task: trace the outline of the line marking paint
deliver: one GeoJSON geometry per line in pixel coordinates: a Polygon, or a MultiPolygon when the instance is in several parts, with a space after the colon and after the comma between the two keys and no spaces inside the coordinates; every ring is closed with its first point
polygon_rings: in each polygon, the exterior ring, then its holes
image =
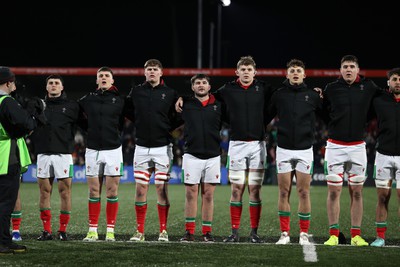
{"type": "Polygon", "coordinates": [[[318,262],[318,258],[316,250],[316,247],[313,241],[312,236],[313,235],[309,235],[309,239],[311,244],[309,245],[303,245],[303,249],[304,259],[305,262],[318,262]]]}

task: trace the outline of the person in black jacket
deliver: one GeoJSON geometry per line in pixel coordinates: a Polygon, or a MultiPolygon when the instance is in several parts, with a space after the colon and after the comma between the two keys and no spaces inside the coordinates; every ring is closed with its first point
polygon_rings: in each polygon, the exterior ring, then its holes
{"type": "MultiPolygon", "coordinates": [[[[26,171],[31,161],[24,137],[30,134],[37,126],[39,122],[35,117],[22,108],[20,104],[13,98],[9,94],[16,89],[14,74],[9,67],[0,66],[0,158],[1,156],[0,165],[0,255],[13,254],[17,252],[24,252],[27,250],[26,246],[15,244],[12,240],[10,228],[11,215],[15,206],[19,190],[21,173],[26,171]]],[[[38,107],[41,114],[44,110],[44,106],[38,102],[38,107]]]]}
{"type": "Polygon", "coordinates": [[[350,209],[351,217],[351,245],[358,246],[368,246],[368,244],[361,236],[361,227],[363,212],[363,206],[362,189],[366,178],[367,162],[366,146],[364,141],[365,127],[367,122],[368,112],[373,99],[381,90],[374,82],[364,77],[359,74],[360,70],[358,60],[354,55],[346,55],[341,60],[340,72],[341,76],[335,81],[326,85],[324,92],[324,107],[327,110],[323,114],[329,115],[328,130],[328,138],[326,147],[324,169],[328,186],[327,209],[330,238],[323,244],[333,246],[338,245],[339,239],[339,232],[340,198],[344,178],[348,178],[348,186],[351,199],[351,205],[350,209]]]}
{"type": "Polygon", "coordinates": [[[53,240],[51,221],[52,216],[51,209],[51,198],[54,179],[57,178],[58,189],[60,200],[59,229],[58,227],[57,238],[63,241],[69,240],[66,231],[70,219],[71,209],[71,191],[73,172],[73,162],[72,155],[74,148],[74,138],[76,130],[76,124],[78,119],[79,109],[77,102],[68,99],[64,90],[64,82],[60,75],[54,74],[46,77],[46,87],[47,93],[45,97],[46,107],[45,113],[47,120],[47,124],[37,128],[31,137],[37,157],[37,177],[40,193],[39,207],[40,209],[40,216],[43,226],[43,233],[36,239],[42,241],[53,240]]]}
{"type": "Polygon", "coordinates": [[[167,221],[170,203],[168,197],[168,182],[173,159],[171,137],[170,133],[175,127],[175,114],[174,105],[178,97],[176,90],[167,86],[162,78],[163,73],[162,71],[163,67],[160,61],[156,59],[148,59],[144,65],[144,74],[147,80],[142,84],[131,89],[126,101],[126,117],[133,121],[135,126],[135,135],[136,141],[133,166],[134,166],[134,176],[136,185],[135,202],[136,221],[137,227],[136,231],[130,241],[139,242],[145,240],[144,233],[147,209],[147,195],[149,188],[150,179],[153,173],[157,195],[157,206],[159,218],[159,236],[158,241],[169,241],[167,230],[167,221]]]}
{"type": "MultiPolygon", "coordinates": [[[[23,240],[21,235],[20,228],[22,220],[22,203],[20,194],[20,190],[19,189],[17,198],[14,209],[11,215],[12,238],[12,241],[18,242],[23,240]]],[[[22,107],[26,107],[26,102],[25,98],[18,94],[16,90],[15,90],[10,94],[22,107]]],[[[22,175],[21,178],[22,180],[22,175]]]]}
{"type": "MultiPolygon", "coordinates": [[[[227,83],[213,93],[217,100],[221,101],[226,107],[227,111],[227,120],[230,127],[231,134],[229,144],[227,164],[229,171],[228,177],[231,184],[230,212],[232,233],[223,242],[239,242],[239,231],[242,212],[242,198],[248,183],[250,222],[251,230],[249,238],[250,242],[255,243],[263,243],[262,239],[258,236],[257,232],[261,215],[262,204],[261,199],[261,190],[264,178],[265,170],[267,164],[266,157],[266,134],[265,130],[266,126],[269,122],[266,115],[266,111],[273,90],[270,84],[263,81],[255,79],[256,71],[256,64],[254,60],[251,56],[242,56],[237,64],[236,75],[239,77],[233,81],[227,83]]],[[[179,113],[183,104],[182,99],[179,99],[174,106],[179,113]]]]}
{"type": "MultiPolygon", "coordinates": [[[[376,209],[376,228],[377,238],[370,246],[379,247],[385,246],[385,233],[387,229],[388,206],[391,195],[392,182],[396,181],[396,187],[398,203],[400,203],[400,114],[400,68],[394,68],[388,72],[388,91],[377,97],[373,101],[373,107],[377,116],[378,124],[378,132],[374,172],[374,176],[378,197],[376,209]]],[[[400,208],[398,215],[400,217],[400,208]]]]}
{"type": "Polygon", "coordinates": [[[222,101],[226,106],[231,133],[228,152],[227,167],[229,171],[228,175],[231,186],[230,211],[231,221],[231,229],[232,233],[223,242],[239,242],[239,232],[242,210],[242,201],[246,186],[248,184],[250,223],[251,231],[249,237],[250,242],[255,243],[261,243],[264,241],[257,235],[262,209],[261,190],[264,178],[267,163],[266,158],[266,136],[265,129],[268,122],[264,112],[269,103],[272,92],[272,87],[267,83],[263,81],[255,79],[256,71],[256,64],[254,60],[251,56],[245,56],[240,58],[237,64],[236,74],[238,78],[231,82],[225,84],[215,92],[216,98],[222,101]]]}
{"type": "Polygon", "coordinates": [[[87,131],[87,146],[85,155],[86,173],[89,190],[88,208],[89,222],[89,229],[87,235],[82,241],[92,242],[98,240],[98,224],[101,208],[101,194],[103,181],[105,177],[106,195],[107,199],[106,212],[107,229],[105,241],[115,241],[114,229],[119,206],[118,199],[118,190],[120,179],[123,174],[123,162],[121,136],[124,119],[124,99],[119,93],[117,88],[114,84],[113,71],[108,67],[101,67],[97,72],[97,90],[86,95],[78,100],[80,108],[80,114],[78,122],[80,127],[87,131]]]}
{"type": "Polygon", "coordinates": [[[293,176],[296,176],[296,188],[299,200],[298,211],[300,234],[299,243],[302,245],[310,245],[308,233],[311,215],[310,189],[311,177],[313,170],[313,145],[315,141],[314,135],[316,111],[322,108],[322,100],[319,95],[315,90],[309,88],[304,81],[306,76],[305,71],[305,65],[301,60],[293,59],[287,63],[287,70],[286,79],[283,83],[284,86],[275,91],[271,99],[270,108],[270,116],[278,115],[276,119],[277,129],[277,139],[276,158],[278,185],[279,189],[278,212],[280,223],[281,235],[279,241],[275,243],[283,245],[290,243],[290,198],[292,186],[293,176]]]}
{"type": "Polygon", "coordinates": [[[184,100],[185,104],[183,107],[182,116],[184,123],[184,136],[185,142],[182,169],[182,181],[185,185],[185,234],[181,239],[182,242],[194,241],[194,235],[196,226],[195,222],[197,214],[197,201],[200,188],[202,203],[201,207],[202,221],[202,241],[207,242],[214,242],[212,231],[214,193],[216,185],[221,183],[221,164],[220,133],[222,122],[223,111],[221,102],[217,101],[213,95],[208,93],[211,87],[210,82],[210,77],[204,74],[196,74],[191,79],[192,89],[194,92],[194,96],[184,100]]]}

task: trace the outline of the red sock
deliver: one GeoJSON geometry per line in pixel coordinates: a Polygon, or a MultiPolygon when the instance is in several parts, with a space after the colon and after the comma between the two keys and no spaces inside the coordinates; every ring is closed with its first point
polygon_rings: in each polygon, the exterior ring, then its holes
{"type": "Polygon", "coordinates": [[[147,210],[147,202],[136,202],[135,205],[136,217],[137,229],[140,233],[144,233],[145,223],[146,216],[147,210]]]}
{"type": "Polygon", "coordinates": [[[66,232],[67,226],[69,222],[70,218],[70,211],[61,211],[59,217],[59,231],[62,232],[66,232]]]}
{"type": "Polygon", "coordinates": [[[118,212],[119,205],[118,198],[117,196],[113,196],[115,197],[107,198],[106,209],[106,215],[107,227],[112,228],[114,228],[118,212]]]}
{"type": "Polygon", "coordinates": [[[385,239],[385,233],[387,229],[386,227],[382,228],[376,228],[377,236],[383,239],[385,239]]]}
{"type": "Polygon", "coordinates": [[[352,238],[358,235],[360,236],[361,234],[361,229],[358,227],[356,227],[352,226],[350,230],[351,234],[351,236],[352,238]]]}
{"type": "Polygon", "coordinates": [[[251,228],[258,228],[261,215],[262,206],[261,201],[257,202],[250,201],[249,211],[250,215],[250,220],[251,228]]]}
{"type": "Polygon", "coordinates": [[[12,230],[15,231],[19,231],[21,222],[22,220],[22,212],[20,211],[13,211],[11,215],[12,226],[12,230]]]}
{"type": "Polygon", "coordinates": [[[386,221],[384,222],[378,222],[374,223],[376,224],[376,230],[377,236],[383,239],[385,239],[385,233],[387,229],[387,223],[386,221]]]}
{"type": "Polygon", "coordinates": [[[310,224],[310,220],[304,220],[300,219],[299,221],[300,231],[303,232],[308,233],[309,228],[310,224]]]}
{"type": "Polygon", "coordinates": [[[210,232],[211,234],[212,230],[212,222],[210,221],[202,221],[202,234],[204,234],[204,235],[208,232],[210,232]]]}
{"type": "Polygon", "coordinates": [[[281,232],[285,232],[289,233],[290,229],[290,218],[291,212],[289,211],[278,211],[278,213],[280,224],[280,228],[281,232]]]}
{"type": "Polygon", "coordinates": [[[51,219],[52,215],[51,214],[51,210],[49,209],[42,209],[40,212],[40,218],[42,221],[43,226],[44,230],[50,233],[52,233],[51,224],[51,219]]]}
{"type": "Polygon", "coordinates": [[[300,233],[301,232],[309,233],[308,232],[310,224],[311,214],[310,212],[298,212],[299,222],[300,233]]]}
{"type": "Polygon", "coordinates": [[[163,230],[167,230],[167,222],[170,204],[162,205],[158,203],[157,205],[158,209],[159,220],[160,230],[160,234],[163,230]]]}
{"type": "Polygon", "coordinates": [[[194,234],[195,232],[196,223],[195,222],[195,218],[186,218],[185,221],[185,229],[187,232],[188,230],[190,234],[194,234]]]}
{"type": "Polygon", "coordinates": [[[230,203],[230,207],[231,225],[232,229],[238,229],[240,228],[240,224],[242,211],[242,202],[232,202],[230,203]]]}
{"type": "Polygon", "coordinates": [[[330,226],[329,233],[330,235],[334,235],[338,237],[340,232],[339,227],[337,224],[335,225],[330,226]]]}
{"type": "Polygon", "coordinates": [[[90,198],[88,203],[89,217],[89,227],[98,227],[98,222],[100,214],[101,208],[101,203],[100,198],[90,198]]]}

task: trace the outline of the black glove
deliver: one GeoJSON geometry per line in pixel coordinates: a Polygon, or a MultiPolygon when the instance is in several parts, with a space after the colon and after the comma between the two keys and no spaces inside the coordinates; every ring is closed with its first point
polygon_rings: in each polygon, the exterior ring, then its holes
{"type": "Polygon", "coordinates": [[[26,109],[27,110],[29,114],[33,115],[35,114],[39,114],[43,112],[44,112],[46,106],[45,102],[41,99],[37,97],[35,97],[33,98],[27,102],[26,109]]]}
{"type": "Polygon", "coordinates": [[[45,102],[41,99],[37,97],[35,97],[33,98],[27,102],[27,105],[26,109],[29,114],[35,117],[35,119],[37,119],[39,123],[43,125],[47,123],[47,121],[46,117],[44,113],[46,106],[45,102]]]}

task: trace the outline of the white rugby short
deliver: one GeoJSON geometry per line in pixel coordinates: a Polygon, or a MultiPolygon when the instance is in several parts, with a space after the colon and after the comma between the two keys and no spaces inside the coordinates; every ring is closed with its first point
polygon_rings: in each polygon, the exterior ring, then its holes
{"type": "Polygon", "coordinates": [[[123,176],[123,164],[122,147],[117,147],[119,148],[108,150],[95,150],[86,148],[85,158],[86,164],[86,175],[95,177],[102,176],[123,176]]]}
{"type": "Polygon", "coordinates": [[[266,163],[266,141],[230,141],[229,144],[228,155],[227,168],[231,170],[236,170],[259,169],[265,169],[266,163]]]}
{"type": "Polygon", "coordinates": [[[50,177],[59,179],[68,178],[73,178],[73,159],[71,154],[38,154],[37,159],[37,172],[36,174],[37,178],[50,178],[50,177]]]}
{"type": "Polygon", "coordinates": [[[172,165],[173,155],[172,148],[172,144],[160,147],[152,147],[152,148],[136,145],[135,149],[133,162],[134,170],[135,181],[144,184],[149,183],[151,174],[148,169],[155,168],[155,181],[168,181],[170,177],[169,175],[172,165]]]}
{"type": "Polygon", "coordinates": [[[219,184],[221,181],[221,161],[220,156],[215,157],[207,159],[200,159],[190,154],[183,154],[182,173],[182,181],[186,184],[191,184],[208,183],[219,184]]]}
{"type": "Polygon", "coordinates": [[[400,156],[390,156],[381,154],[378,152],[376,152],[375,161],[374,173],[374,177],[376,180],[385,181],[396,180],[397,188],[400,188],[400,156]]]}
{"type": "Polygon", "coordinates": [[[276,163],[277,173],[287,173],[296,170],[303,173],[309,174],[313,174],[313,150],[312,148],[301,150],[290,150],[278,147],[276,149],[276,163]]]}
{"type": "Polygon", "coordinates": [[[353,145],[343,145],[337,144],[327,141],[325,156],[326,172],[327,175],[333,174],[337,175],[346,173],[349,175],[362,176],[366,176],[367,162],[367,157],[365,143],[353,145]]]}

